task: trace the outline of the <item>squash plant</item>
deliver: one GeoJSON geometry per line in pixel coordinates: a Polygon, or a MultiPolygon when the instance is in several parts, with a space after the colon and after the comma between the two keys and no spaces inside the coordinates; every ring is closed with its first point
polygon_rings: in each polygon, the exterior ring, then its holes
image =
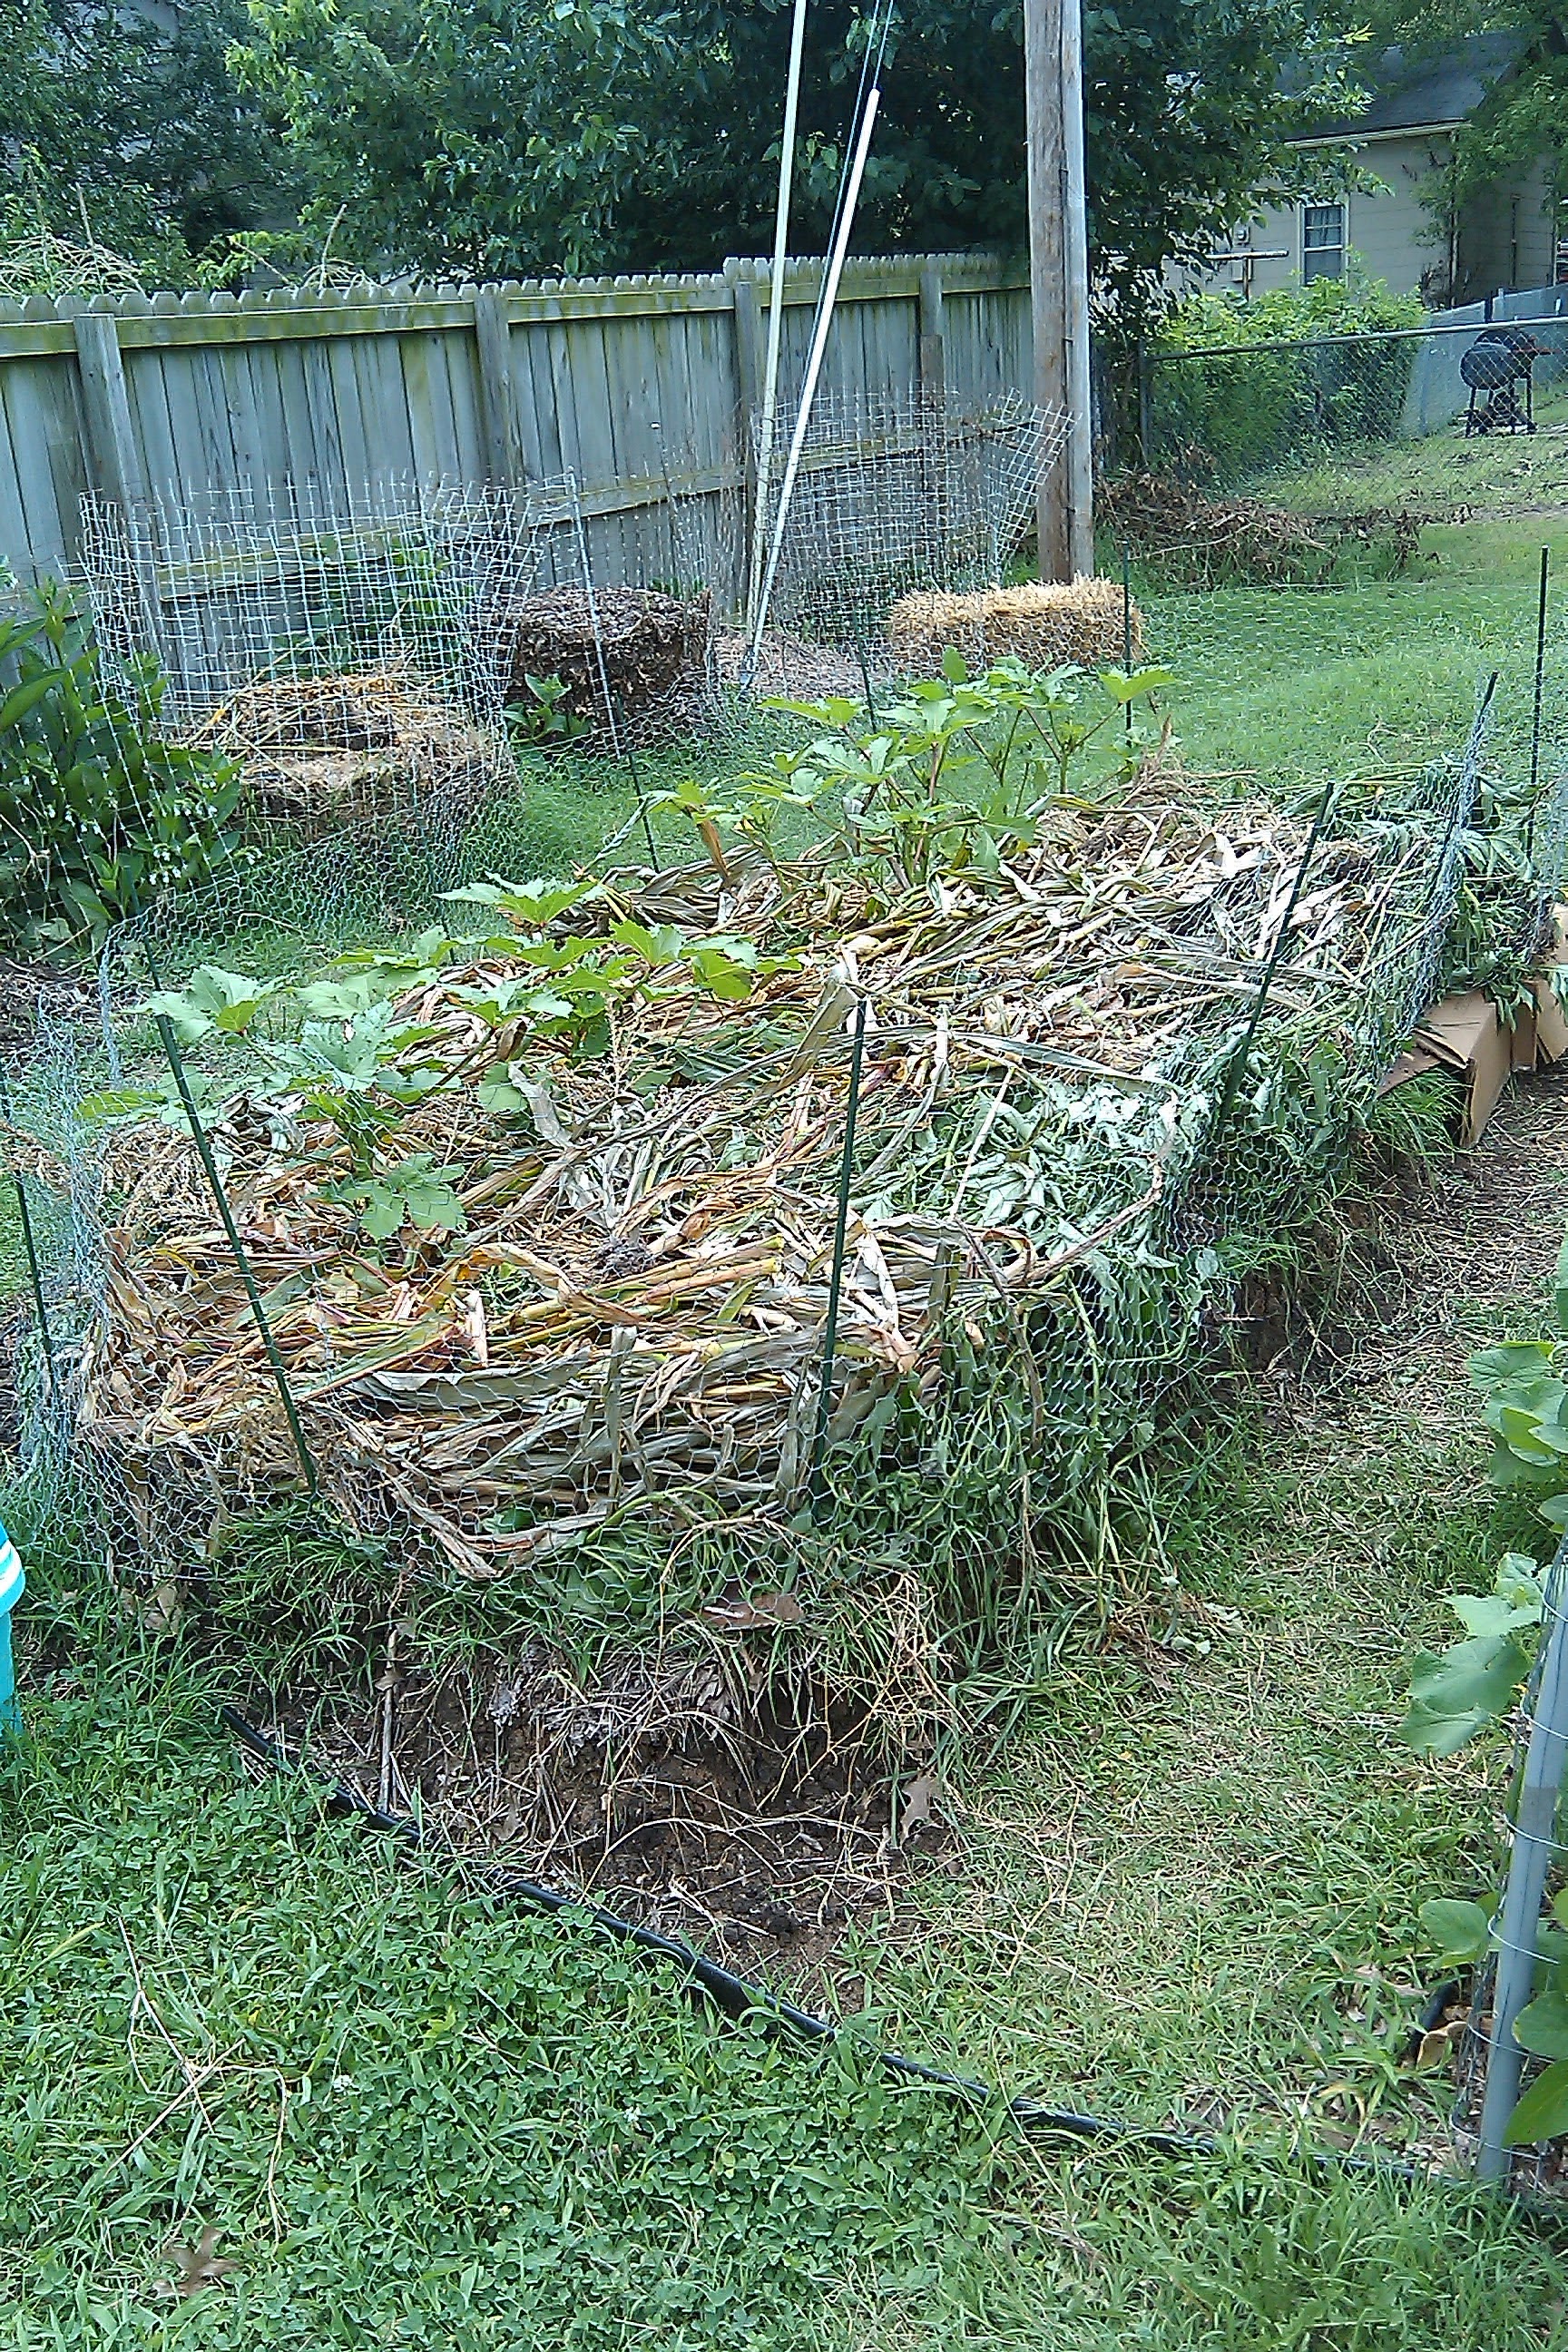
{"type": "Polygon", "coordinates": [[[1552,1317],[1558,1336],[1539,1340],[1506,1342],[1470,1356],[1468,1375],[1482,1397],[1483,1416],[1496,1441],[1488,1474],[1491,1483],[1531,1497],[1539,1516],[1561,1532],[1568,1531],[1568,1243],[1566,1239],[1555,1267],[1552,1294],[1552,1317]]]}
{"type": "Polygon", "coordinates": [[[166,740],[161,729],[165,680],[151,660],[132,661],[116,683],[107,681],[92,631],[60,587],[47,582],[32,588],[9,587],[11,611],[0,616],[0,929],[26,952],[100,941],[112,925],[169,890],[195,883],[240,853],[234,822],[240,795],[240,767],[232,760],[166,740]]]}
{"type": "MultiPolygon", "coordinates": [[[[525,1053],[542,1039],[576,1056],[604,1052],[616,1004],[691,981],[720,1002],[745,999],[756,981],[790,960],[761,957],[752,940],[732,932],[692,940],[673,927],[617,920],[604,939],[556,934],[554,928],[594,887],[489,881],[446,895],[514,927],[477,942],[427,930],[407,951],[358,950],[340,959],[324,979],[303,984],[271,983],[213,964],[199,966],[183,989],[152,995],[145,1009],[167,1021],[184,1047],[245,1041],[265,1071],[251,1097],[333,1129],[349,1172],[321,1186],[322,1196],[352,1206],[369,1238],[388,1241],[405,1227],[435,1234],[461,1229],[465,1216],[453,1181],[464,1171],[423,1151],[395,1155],[395,1138],[407,1113],[438,1092],[471,1086],[482,1108],[500,1118],[539,1114],[525,1053]],[[445,999],[480,1022],[482,1042],[456,1059],[434,1052],[440,1027],[398,1015],[397,1003],[446,972],[445,999]],[[449,969],[479,955],[508,967],[470,982],[449,969]]],[[[160,1107],[159,1094],[135,1088],[97,1099],[100,1116],[119,1118],[160,1107]]]]}
{"type": "MultiPolygon", "coordinates": [[[[1466,1631],[1463,1639],[1437,1655],[1422,1651],[1414,1661],[1404,1736],[1418,1751],[1439,1756],[1452,1755],[1477,1733],[1510,1712],[1532,1662],[1543,1608],[1542,1576],[1534,1559],[1510,1551],[1499,1564],[1490,1595],[1449,1594],[1448,1603],[1466,1631]]],[[[1568,1244],[1566,1239],[1558,1259],[1551,1295],[1558,1338],[1504,1343],[1472,1353],[1467,1367],[1495,1443],[1487,1475],[1491,1484],[1530,1496],[1540,1517],[1560,1532],[1568,1531],[1568,1244]]]]}
{"type": "Polygon", "coordinates": [[[911,683],[877,710],[849,697],[773,700],[769,706],[813,722],[819,731],[804,745],[778,751],[768,769],[743,772],[718,800],[703,783],[689,779],[655,798],[654,805],[674,807],[692,821],[717,871],[727,874],[721,840],[727,829],[780,864],[780,828],[788,814],[826,816],[829,852],[840,862],[900,891],[932,888],[939,877],[970,870],[994,875],[1010,855],[1035,843],[1045,809],[1082,800],[1078,772],[1087,754],[1110,734],[1121,774],[1136,761],[1143,738],[1129,716],[1139,702],[1173,683],[1173,673],[1161,668],[1091,673],[1072,666],[1037,673],[1011,658],[972,678],[961,654],[948,650],[942,679],[911,683]]]}

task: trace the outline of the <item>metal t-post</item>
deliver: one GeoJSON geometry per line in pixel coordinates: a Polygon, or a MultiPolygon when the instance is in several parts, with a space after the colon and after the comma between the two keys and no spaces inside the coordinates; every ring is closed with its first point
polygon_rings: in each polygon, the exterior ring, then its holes
{"type": "Polygon", "coordinates": [[[1542,548],[1540,556],[1536,642],[1534,664],[1529,799],[1525,837],[1526,856],[1532,855],[1539,790],[1540,759],[1549,590],[1550,548],[1542,548]]]}
{"type": "Polygon", "coordinates": [[[833,1400],[833,1384],[851,1185],[853,1181],[855,1137],[862,1068],[868,1000],[862,994],[857,1001],[852,1035],[849,1077],[834,1234],[815,1435],[808,1483],[809,1506],[813,1521],[820,1521],[827,1498],[826,1463],[833,1400]]]}
{"type": "Polygon", "coordinates": [[[1556,1849],[1556,1812],[1568,1748],[1568,1617],[1564,1612],[1564,1576],[1559,1566],[1548,1579],[1548,1632],[1519,1798],[1507,1887],[1501,1915],[1477,2172],[1482,2182],[1506,2183],[1510,2159],[1503,2137],[1519,2096],[1525,2054],[1515,2038],[1514,2025],[1532,1995],[1542,1908],[1551,1861],[1556,1849]]]}

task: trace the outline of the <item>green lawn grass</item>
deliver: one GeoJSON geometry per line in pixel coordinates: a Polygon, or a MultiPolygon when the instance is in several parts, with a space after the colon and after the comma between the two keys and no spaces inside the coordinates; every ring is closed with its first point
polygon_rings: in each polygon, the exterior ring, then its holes
{"type": "MultiPolygon", "coordinates": [[[[1540,547],[1549,543],[1568,580],[1568,516],[1426,526],[1415,573],[1364,585],[1299,590],[1231,588],[1172,594],[1135,576],[1151,654],[1175,667],[1180,682],[1168,697],[1177,741],[1187,768],[1235,789],[1310,792],[1331,777],[1405,772],[1462,744],[1486,678],[1500,672],[1490,740],[1492,761],[1516,782],[1528,775],[1540,547]]],[[[1548,777],[1568,761],[1568,631],[1559,620],[1550,636],[1544,709],[1548,777]]]]}
{"type": "Polygon", "coordinates": [[[16,2352],[349,2346],[668,2347],[678,2351],[1052,2346],[1054,2352],[1300,2347],[1302,2352],[1529,2352],[1563,2340],[1561,2263],[1528,2221],[1455,2189],[1312,2169],[1256,2145],[1189,2162],[1023,2142],[998,2115],[969,2113],[934,2091],[893,2085],[848,2049],[826,2055],[719,2028],[663,1965],[637,1961],[592,1930],[539,1922],[322,1815],[300,1784],[248,1781],[217,1726],[198,1664],[152,1652],[129,1626],[89,1615],[74,1669],[31,1694],[28,1739],[0,1774],[0,2342],[16,2352]],[[225,2270],[189,2296],[171,2293],[203,2244],[225,2270]]]}
{"type": "Polygon", "coordinates": [[[1290,1444],[1260,1429],[1234,1443],[1164,1525],[1166,1551],[1189,1603],[1177,1647],[1149,1671],[1100,1664],[1039,1714],[996,1780],[974,1795],[960,1874],[922,1879],[907,1913],[858,1932],[854,1957],[893,2036],[942,2063],[1003,2078],[1015,2092],[1180,2126],[1310,2122],[1331,2132],[1369,2123],[1392,2140],[1442,2139],[1450,2084],[1414,2082],[1396,2063],[1431,1977],[1417,1912],[1432,1893],[1481,1890],[1501,1866],[1493,1818],[1506,1765],[1491,1747],[1441,1766],[1417,1760],[1398,1739],[1405,1674],[1415,1643],[1451,1640],[1439,1596],[1483,1585],[1499,1516],[1479,1477],[1480,1447],[1410,1427],[1366,1445],[1342,1430],[1290,1444]]]}
{"type": "Polygon", "coordinates": [[[1438,434],[1359,451],[1336,451],[1331,457],[1276,471],[1257,488],[1272,501],[1310,515],[1353,514],[1386,507],[1440,516],[1466,505],[1488,510],[1568,508],[1568,396],[1555,395],[1536,404],[1537,434],[1465,437],[1462,419],[1438,434]]]}

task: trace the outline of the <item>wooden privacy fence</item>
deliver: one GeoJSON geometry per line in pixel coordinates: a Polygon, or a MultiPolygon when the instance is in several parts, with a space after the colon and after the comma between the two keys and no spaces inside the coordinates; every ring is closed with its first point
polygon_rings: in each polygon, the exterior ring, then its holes
{"type": "MultiPolygon", "coordinates": [[[[747,488],[752,462],[749,419],[760,404],[771,266],[734,259],[712,275],[276,293],[35,299],[0,306],[0,553],[20,575],[66,572],[78,561],[82,495],[197,507],[239,489],[266,497],[309,481],[331,500],[406,480],[508,486],[575,474],[601,575],[646,585],[668,565],[670,495],[715,505],[747,488]]],[[[993,257],[959,255],[852,261],[844,275],[822,383],[825,393],[871,403],[927,394],[968,409],[1032,388],[1027,278],[993,257]]],[[[823,264],[795,260],[785,274],[782,390],[786,400],[801,383],[823,264]]]]}

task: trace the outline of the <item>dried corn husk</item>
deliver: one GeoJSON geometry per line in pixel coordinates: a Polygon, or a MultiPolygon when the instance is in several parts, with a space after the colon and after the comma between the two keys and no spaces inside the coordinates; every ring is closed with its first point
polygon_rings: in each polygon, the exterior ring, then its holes
{"type": "MultiPolygon", "coordinates": [[[[797,1504],[816,1402],[848,1066],[846,1028],[857,991],[871,1006],[840,1323],[833,1443],[849,1443],[890,1396],[931,1402],[948,1377],[955,1333],[980,1349],[1016,1345],[1046,1495],[1049,1458],[1069,1480],[1090,1418],[1127,1405],[1100,1366],[1082,1397],[1069,1388],[1070,1350],[1115,1347],[1068,1290],[1159,1260],[1161,1200],[1186,1172],[1217,1046],[1245,1014],[1282,919],[1304,831],[1277,810],[1236,809],[1218,825],[1169,799],[1154,777],[1110,810],[1062,814],[1047,837],[994,877],[962,876],[888,906],[863,877],[749,861],[609,877],[586,917],[680,922],[689,935],[742,929],[789,961],[741,1004],[717,1003],[674,965],[616,1018],[609,1054],[582,1064],[546,1039],[509,1044],[530,1110],[508,1120],[482,1108],[474,1082],[495,1045],[463,992],[522,969],[501,952],[435,974],[399,1003],[454,1083],[405,1118],[389,1158],[421,1150],[458,1169],[466,1230],[378,1256],[324,1184],[347,1168],[334,1134],[239,1094],[218,1127],[233,1205],[325,1491],[353,1526],[413,1530],[465,1577],[491,1577],[605,1527],[630,1507],[763,1523],[797,1504]]],[[[298,1482],[290,1439],[241,1281],[184,1136],[138,1129],[132,1177],[108,1237],[108,1302],[88,1353],[83,1437],[142,1493],[247,1503],[298,1482]]],[[[1402,861],[1350,841],[1325,851],[1280,960],[1274,1006],[1340,1036],[1402,919],[1402,861]]]]}

